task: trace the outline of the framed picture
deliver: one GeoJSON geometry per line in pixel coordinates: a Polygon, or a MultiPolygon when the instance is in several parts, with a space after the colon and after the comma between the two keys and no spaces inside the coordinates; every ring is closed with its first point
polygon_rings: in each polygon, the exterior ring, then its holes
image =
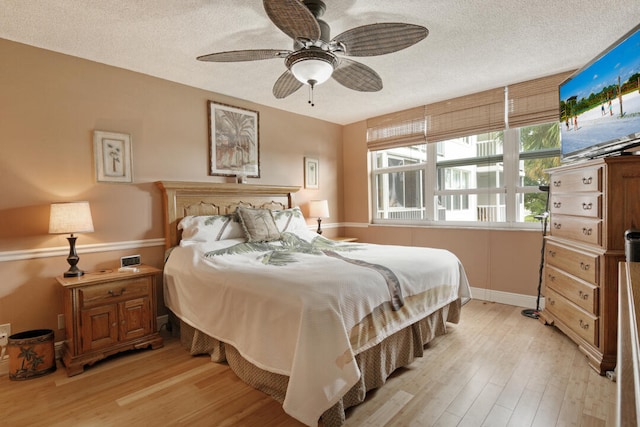
{"type": "Polygon", "coordinates": [[[209,101],[208,105],[209,125],[210,160],[209,175],[260,178],[259,149],[259,116],[258,112],[209,101]]]}
{"type": "Polygon", "coordinates": [[[130,135],[119,133],[100,131],[94,131],[94,152],[96,171],[96,180],[99,182],[108,182],[129,183],[133,182],[131,140],[130,135]]]}
{"type": "Polygon", "coordinates": [[[304,172],[305,188],[312,189],[319,189],[319,163],[318,159],[313,158],[305,157],[304,162],[304,172]]]}

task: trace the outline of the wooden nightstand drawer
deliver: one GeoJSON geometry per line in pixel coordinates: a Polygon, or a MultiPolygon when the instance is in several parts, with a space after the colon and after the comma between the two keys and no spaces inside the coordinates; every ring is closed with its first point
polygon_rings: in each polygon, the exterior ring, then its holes
{"type": "Polygon", "coordinates": [[[598,284],[599,263],[599,259],[598,255],[573,249],[555,244],[556,243],[549,242],[546,249],[545,258],[546,262],[574,276],[596,285],[598,284]]]}
{"type": "Polygon", "coordinates": [[[560,215],[553,215],[551,221],[550,230],[552,236],[559,237],[595,245],[602,245],[601,233],[602,221],[598,219],[592,219],[560,215]]]}
{"type": "Polygon", "coordinates": [[[81,299],[81,306],[85,308],[105,304],[105,302],[116,302],[120,300],[150,295],[151,291],[152,280],[149,276],[132,279],[115,281],[99,285],[95,285],[87,287],[81,288],[79,292],[81,299]]]}
{"type": "Polygon", "coordinates": [[[598,336],[599,318],[581,309],[567,300],[552,289],[547,289],[545,296],[546,302],[546,309],[559,320],[570,328],[582,338],[591,344],[597,346],[598,344],[598,336]]]}
{"type": "Polygon", "coordinates": [[[545,269],[545,284],[547,288],[551,288],[585,310],[595,315],[598,315],[598,287],[594,285],[575,278],[554,267],[547,265],[545,269]]]}

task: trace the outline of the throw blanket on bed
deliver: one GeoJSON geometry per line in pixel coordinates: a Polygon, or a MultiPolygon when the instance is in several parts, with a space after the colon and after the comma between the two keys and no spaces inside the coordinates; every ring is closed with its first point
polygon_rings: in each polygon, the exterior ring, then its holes
{"type": "Polygon", "coordinates": [[[319,236],[308,241],[287,237],[281,241],[268,243],[245,243],[242,239],[186,244],[173,250],[165,266],[165,303],[180,319],[211,336],[234,346],[246,360],[265,370],[290,377],[283,407],[288,414],[308,425],[316,425],[320,415],[356,383],[360,374],[353,355],[377,344],[390,335],[459,298],[466,302],[470,295],[466,276],[458,259],[448,251],[438,249],[334,242],[319,236]],[[394,313],[376,318],[385,320],[364,324],[372,313],[394,313]],[[366,328],[367,334],[352,334],[366,328]]]}

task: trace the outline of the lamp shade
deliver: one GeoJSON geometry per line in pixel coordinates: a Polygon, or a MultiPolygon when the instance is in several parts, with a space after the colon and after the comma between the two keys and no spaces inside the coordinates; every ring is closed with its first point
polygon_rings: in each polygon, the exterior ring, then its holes
{"type": "Polygon", "coordinates": [[[81,202],[57,203],[51,204],[49,230],[49,234],[57,234],[78,233],[93,232],[94,230],[89,202],[83,201],[81,202]]]}
{"type": "Polygon", "coordinates": [[[317,218],[327,218],[330,216],[329,213],[328,200],[311,200],[309,206],[309,216],[317,218]]]}

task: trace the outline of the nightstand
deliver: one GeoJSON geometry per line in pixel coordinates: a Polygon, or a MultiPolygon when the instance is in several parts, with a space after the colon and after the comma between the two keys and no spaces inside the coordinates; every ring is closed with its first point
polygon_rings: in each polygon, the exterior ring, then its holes
{"type": "Polygon", "coordinates": [[[331,237],[330,239],[335,241],[348,242],[354,242],[358,240],[357,238],[353,237],[337,236],[339,237],[331,237]]]}
{"type": "Polygon", "coordinates": [[[90,365],[104,358],[122,351],[150,347],[155,349],[163,346],[163,340],[157,331],[156,308],[156,279],[161,270],[150,266],[141,265],[136,267],[137,271],[127,271],[109,270],[87,273],[79,277],[66,277],[60,276],[55,279],[64,287],[64,306],[66,337],[63,347],[63,360],[68,377],[82,373],[86,364],[90,365]]]}

